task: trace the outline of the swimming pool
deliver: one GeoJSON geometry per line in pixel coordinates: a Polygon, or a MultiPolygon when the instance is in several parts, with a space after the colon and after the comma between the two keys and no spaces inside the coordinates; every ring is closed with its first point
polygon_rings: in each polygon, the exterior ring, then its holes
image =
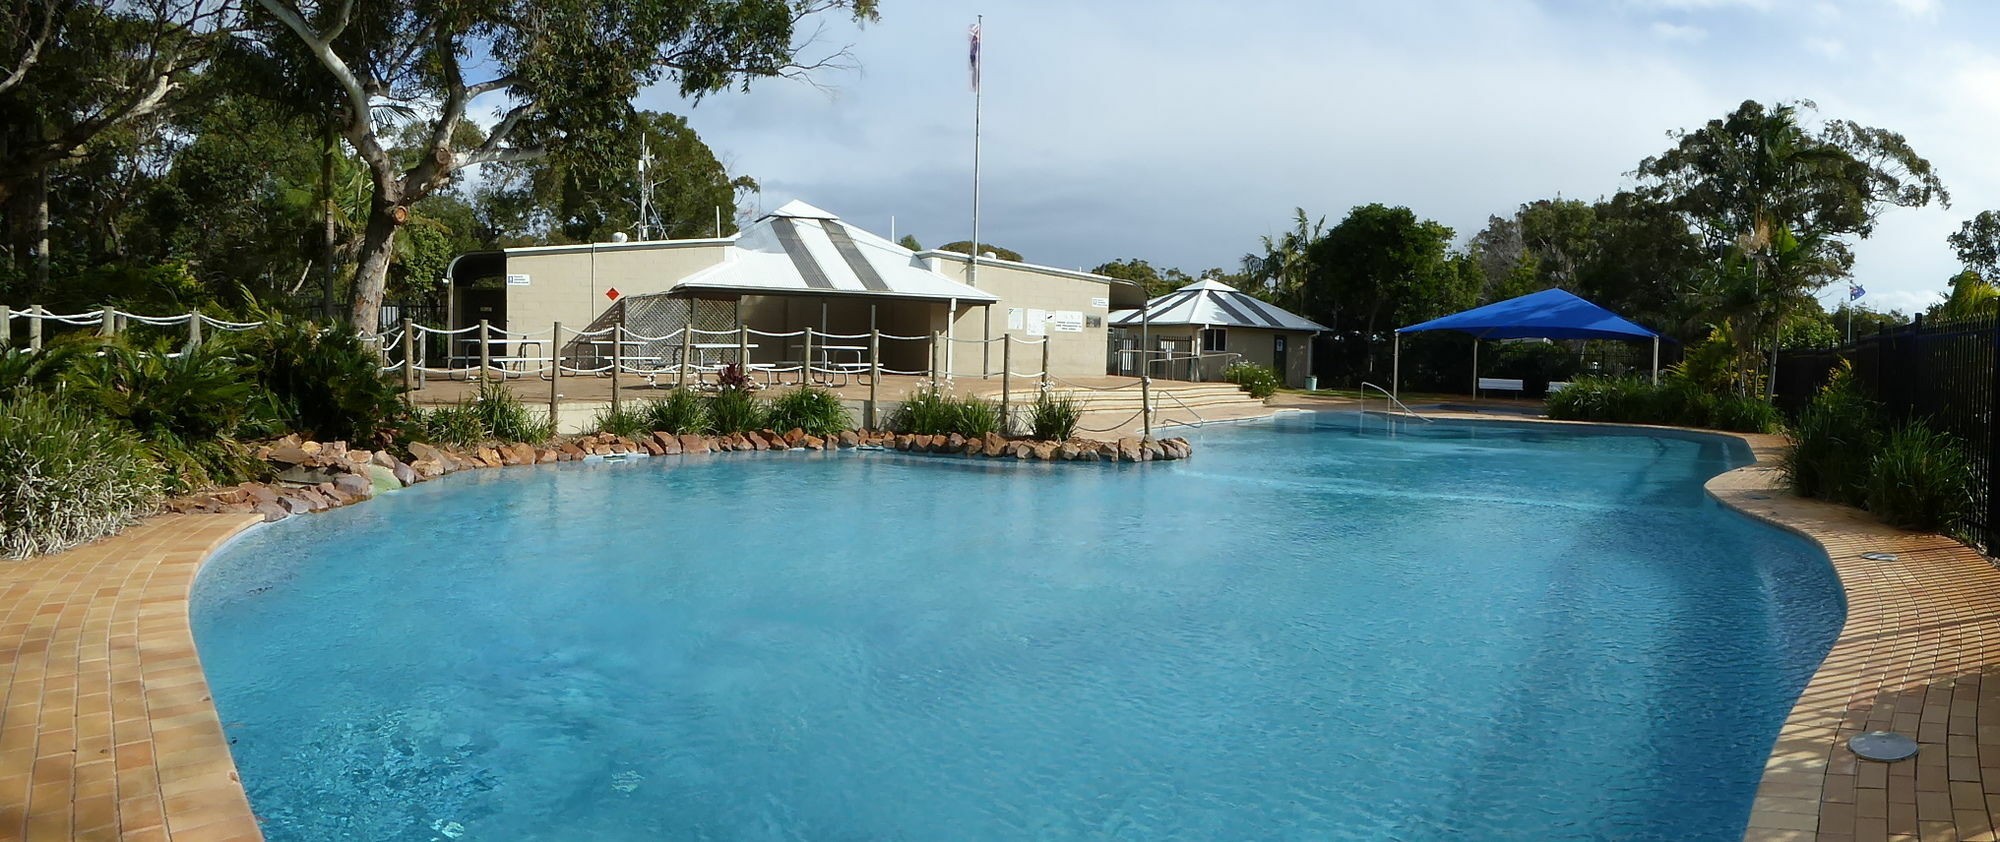
{"type": "Polygon", "coordinates": [[[1803,540],[1726,511],[1700,490],[1705,478],[1749,459],[1736,439],[1539,425],[1407,424],[1346,413],[1314,413],[1206,430],[1187,463],[1076,465],[853,453],[721,455],[484,471],[414,487],[368,504],[267,526],[232,543],[201,574],[191,608],[196,640],[250,800],[271,839],[993,839],[1739,839],[1775,731],[1835,636],[1845,607],[1826,557],[1803,540]]]}

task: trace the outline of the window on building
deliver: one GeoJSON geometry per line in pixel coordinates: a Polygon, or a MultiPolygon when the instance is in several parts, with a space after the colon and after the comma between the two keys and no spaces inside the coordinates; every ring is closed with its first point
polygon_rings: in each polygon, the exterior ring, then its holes
{"type": "Polygon", "coordinates": [[[1202,335],[1202,346],[1203,352],[1222,352],[1227,350],[1227,332],[1225,328],[1205,328],[1202,335]]]}

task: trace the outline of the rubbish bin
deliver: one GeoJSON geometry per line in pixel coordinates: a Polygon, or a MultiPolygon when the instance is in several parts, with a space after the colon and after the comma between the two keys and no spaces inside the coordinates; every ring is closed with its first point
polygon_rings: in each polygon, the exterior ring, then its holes
{"type": "Polygon", "coordinates": [[[1317,377],[1308,375],[1305,379],[1305,389],[1308,391],[1317,391],[1317,377]]]}

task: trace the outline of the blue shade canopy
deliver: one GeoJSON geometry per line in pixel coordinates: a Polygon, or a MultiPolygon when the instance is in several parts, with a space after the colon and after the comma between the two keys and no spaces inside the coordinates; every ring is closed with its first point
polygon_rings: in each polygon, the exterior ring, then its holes
{"type": "Polygon", "coordinates": [[[1444,330],[1458,331],[1489,339],[1538,338],[1561,339],[1652,339],[1660,335],[1586,300],[1560,289],[1548,289],[1398,329],[1398,333],[1444,330]]]}

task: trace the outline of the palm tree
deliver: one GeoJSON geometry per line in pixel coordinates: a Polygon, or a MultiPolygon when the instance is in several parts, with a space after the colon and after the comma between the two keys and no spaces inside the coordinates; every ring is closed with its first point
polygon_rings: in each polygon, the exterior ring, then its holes
{"type": "Polygon", "coordinates": [[[1263,283],[1265,296],[1281,307],[1296,312],[1305,310],[1304,289],[1308,261],[1307,254],[1311,245],[1323,237],[1325,218],[1311,222],[1303,208],[1295,208],[1295,228],[1276,237],[1265,235],[1261,237],[1262,254],[1247,254],[1241,259],[1244,274],[1263,283]]]}

